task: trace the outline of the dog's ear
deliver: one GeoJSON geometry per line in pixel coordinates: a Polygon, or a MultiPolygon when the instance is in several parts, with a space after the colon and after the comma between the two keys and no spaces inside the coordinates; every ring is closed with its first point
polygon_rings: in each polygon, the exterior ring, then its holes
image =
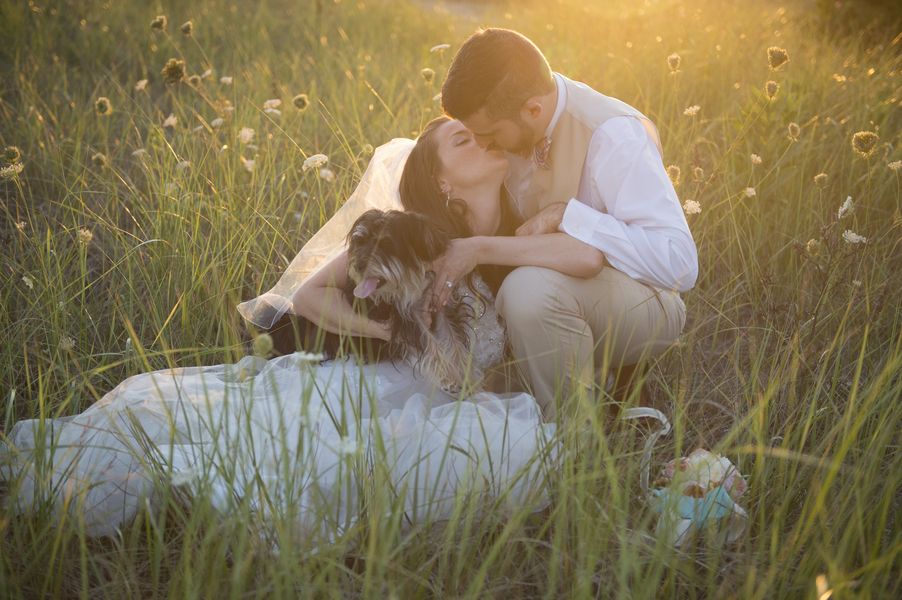
{"type": "Polygon", "coordinates": [[[377,209],[370,209],[362,214],[355,222],[348,233],[348,242],[350,246],[355,239],[360,239],[370,235],[374,228],[378,223],[386,218],[387,213],[377,209]]]}
{"type": "Polygon", "coordinates": [[[426,262],[434,260],[444,254],[449,244],[450,238],[443,225],[429,217],[415,213],[403,213],[405,218],[397,220],[403,235],[408,241],[413,252],[420,261],[426,262]]]}

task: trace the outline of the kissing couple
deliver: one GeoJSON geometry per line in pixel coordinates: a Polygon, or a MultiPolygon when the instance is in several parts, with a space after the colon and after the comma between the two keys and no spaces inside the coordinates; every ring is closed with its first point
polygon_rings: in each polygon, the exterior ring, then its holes
{"type": "MultiPolygon", "coordinates": [[[[239,312],[256,326],[273,331],[299,317],[328,332],[391,342],[398,328],[360,313],[347,299],[350,287],[358,298],[379,295],[396,265],[386,258],[381,277],[350,278],[371,268],[348,256],[361,218],[372,209],[423,214],[448,240],[426,266],[433,276],[418,318],[427,328],[450,301],[471,306],[469,368],[490,373],[508,348],[523,378],[513,383],[502,378],[456,394],[419,369],[417,360],[364,362],[348,357],[318,362],[291,344],[273,359],[247,356],[236,364],[163,370],[130,377],[81,414],[50,420],[17,422],[0,452],[0,475],[9,481],[20,512],[48,493],[58,510],[84,518],[89,535],[110,535],[175,485],[226,514],[247,506],[270,532],[285,518],[308,543],[329,543],[357,521],[361,503],[404,514],[406,524],[447,519],[473,488],[510,506],[539,509],[548,504],[547,475],[563,451],[557,425],[593,410],[606,389],[621,397],[642,377],[646,360],[671,345],[684,326],[686,311],[679,294],[694,286],[698,271],[696,247],[662,160],[662,145],[656,128],[639,110],[552,71],[539,49],[520,33],[485,28],[466,41],[453,60],[442,89],[443,116],[429,123],[416,140],[396,139],[378,148],[355,193],[303,248],[272,290],[239,306],[239,312]],[[368,473],[383,473],[385,485],[367,487],[370,478],[353,476],[362,463],[368,473]],[[50,469],[28,468],[59,448],[50,469]],[[614,384],[599,378],[610,369],[614,384]]],[[[407,233],[401,228],[389,241],[404,253],[407,233]]]]}

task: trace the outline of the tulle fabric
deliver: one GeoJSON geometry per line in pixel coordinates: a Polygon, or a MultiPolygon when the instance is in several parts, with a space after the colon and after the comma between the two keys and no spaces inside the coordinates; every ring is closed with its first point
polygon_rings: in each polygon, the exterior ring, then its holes
{"type": "Polygon", "coordinates": [[[236,364],[162,370],[129,378],[80,415],[53,419],[20,421],[11,429],[5,451],[0,444],[0,463],[6,462],[4,477],[13,481],[15,511],[28,512],[39,498],[50,498],[58,519],[64,510],[84,517],[89,535],[106,536],[132,521],[142,506],[153,506],[160,484],[177,486],[195,498],[204,498],[223,515],[248,510],[264,528],[287,519],[309,537],[328,542],[354,524],[363,510],[403,511],[406,523],[418,523],[449,519],[463,498],[477,498],[486,506],[539,510],[547,504],[546,476],[559,456],[554,424],[545,423],[532,396],[474,393],[461,400],[438,390],[411,366],[386,363],[361,365],[351,360],[312,364],[302,352],[269,360],[247,356],[236,364]]]}

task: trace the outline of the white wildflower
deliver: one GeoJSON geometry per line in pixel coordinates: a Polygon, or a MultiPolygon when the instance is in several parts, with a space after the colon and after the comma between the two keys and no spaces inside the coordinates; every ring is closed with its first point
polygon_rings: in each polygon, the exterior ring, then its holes
{"type": "Polygon", "coordinates": [[[183,171],[191,167],[191,163],[188,161],[182,161],[178,163],[176,167],[179,172],[183,171]]]}
{"type": "Polygon", "coordinates": [[[337,450],[338,454],[343,455],[351,455],[356,453],[358,448],[357,440],[348,436],[344,436],[340,438],[337,450]]]}
{"type": "Polygon", "coordinates": [[[227,77],[224,77],[220,78],[220,82],[227,85],[231,85],[233,82],[233,77],[225,76],[227,77]]]}
{"type": "Polygon", "coordinates": [[[213,75],[213,71],[212,69],[208,69],[201,75],[201,79],[206,79],[212,76],[213,75]]]}
{"type": "Polygon", "coordinates": [[[22,221],[18,221],[15,225],[17,229],[21,232],[24,232],[24,230],[26,226],[26,222],[22,221]]]}
{"type": "Polygon", "coordinates": [[[192,130],[196,133],[197,133],[201,132],[204,128],[204,126],[203,125],[199,125],[192,130]]]}
{"type": "Polygon", "coordinates": [[[222,108],[222,110],[223,112],[230,113],[234,111],[236,107],[232,106],[226,106],[222,108]]]}
{"type": "Polygon", "coordinates": [[[132,156],[140,156],[146,154],[146,150],[144,149],[138,149],[132,152],[132,156]]]}
{"type": "Polygon", "coordinates": [[[263,109],[265,110],[270,109],[274,109],[281,105],[282,102],[281,99],[271,99],[263,102],[263,109]]]}
{"type": "Polygon", "coordinates": [[[258,150],[258,146],[257,146],[253,144],[248,144],[246,147],[249,149],[256,151],[258,150]]]}
{"type": "Polygon", "coordinates": [[[297,359],[303,362],[315,362],[317,363],[326,360],[325,354],[319,353],[310,353],[303,351],[297,351],[293,356],[297,359]]]}
{"type": "Polygon", "coordinates": [[[334,180],[334,175],[333,171],[327,168],[324,168],[319,171],[319,177],[330,183],[334,180]]]}
{"type": "Polygon", "coordinates": [[[22,280],[29,289],[33,289],[34,287],[33,281],[29,276],[24,276],[23,275],[22,280]]]}
{"type": "Polygon", "coordinates": [[[852,283],[853,286],[857,288],[860,288],[862,284],[863,283],[859,280],[853,280],[852,283]]]}
{"type": "Polygon", "coordinates": [[[687,200],[683,205],[684,212],[688,215],[697,214],[701,212],[700,203],[696,201],[692,200],[687,200]]]}
{"type": "Polygon", "coordinates": [[[748,197],[754,197],[756,194],[756,189],[752,187],[747,187],[745,191],[745,195],[748,197]]]}
{"type": "Polygon", "coordinates": [[[441,44],[433,47],[430,50],[431,53],[442,51],[446,49],[450,48],[450,44],[441,44]]]}
{"type": "Polygon", "coordinates": [[[24,168],[24,163],[20,162],[13,164],[6,167],[0,168],[0,178],[5,179],[10,179],[16,177],[24,168]]]}
{"type": "Polygon", "coordinates": [[[755,165],[761,164],[762,160],[761,157],[755,154],[751,154],[750,158],[752,163],[755,165]]]}
{"type": "Polygon", "coordinates": [[[93,238],[92,232],[84,228],[78,230],[77,233],[78,242],[84,245],[88,245],[93,238]]]}
{"type": "Polygon", "coordinates": [[[245,160],[243,164],[243,167],[249,172],[253,172],[253,171],[255,164],[255,160],[251,159],[252,160],[245,160]]]}
{"type": "Polygon", "coordinates": [[[228,151],[228,147],[227,145],[223,145],[219,151],[219,155],[221,156],[227,149],[228,151]]]}
{"type": "Polygon", "coordinates": [[[861,236],[854,232],[850,230],[846,230],[843,234],[843,239],[850,244],[866,243],[868,238],[861,236]]]}
{"type": "Polygon", "coordinates": [[[700,109],[700,105],[694,105],[684,110],[684,115],[689,116],[694,116],[698,113],[700,109]]]}
{"type": "Polygon", "coordinates": [[[441,100],[442,96],[441,92],[439,92],[439,93],[434,96],[433,96],[432,100],[434,101],[438,101],[441,100]]]}
{"type": "Polygon", "coordinates": [[[147,79],[143,79],[138,81],[134,87],[135,91],[139,91],[144,90],[148,81],[147,79]]]}
{"type": "Polygon", "coordinates": [[[837,218],[842,219],[846,214],[851,213],[854,209],[851,196],[848,196],[844,203],[840,208],[837,213],[837,218]]]}
{"type": "Polygon", "coordinates": [[[255,134],[254,130],[250,128],[244,127],[246,128],[241,128],[238,134],[238,138],[241,143],[247,144],[251,142],[255,134]]]}
{"type": "Polygon", "coordinates": [[[162,127],[175,127],[179,119],[174,114],[170,114],[164,121],[162,127]]]}
{"type": "Polygon", "coordinates": [[[891,170],[896,171],[902,168],[902,160],[901,160],[893,162],[887,165],[891,170]]]}
{"type": "Polygon", "coordinates": [[[264,112],[272,116],[274,116],[278,117],[282,114],[280,110],[273,108],[269,108],[264,111],[264,112]]]}
{"type": "Polygon", "coordinates": [[[303,164],[302,169],[305,172],[311,168],[318,168],[322,167],[328,163],[328,156],[321,154],[316,154],[306,159],[303,164]]]}
{"type": "Polygon", "coordinates": [[[220,127],[223,124],[224,120],[223,118],[216,118],[210,122],[211,127],[216,128],[220,127]]]}
{"type": "Polygon", "coordinates": [[[64,336],[60,341],[60,349],[64,350],[70,350],[74,347],[75,343],[74,339],[69,336],[64,336]]]}

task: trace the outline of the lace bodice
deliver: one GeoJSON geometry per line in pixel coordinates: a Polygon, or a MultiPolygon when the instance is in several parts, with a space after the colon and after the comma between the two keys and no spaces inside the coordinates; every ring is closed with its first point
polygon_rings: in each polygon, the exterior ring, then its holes
{"type": "Polygon", "coordinates": [[[480,379],[485,372],[500,362],[503,358],[505,346],[505,329],[503,321],[495,307],[494,298],[489,287],[477,273],[472,275],[472,283],[478,294],[468,285],[466,279],[462,280],[454,292],[454,296],[459,298],[473,308],[476,319],[471,336],[471,344],[473,372],[474,379],[480,379]],[[481,301],[480,294],[486,301],[481,301]]]}

